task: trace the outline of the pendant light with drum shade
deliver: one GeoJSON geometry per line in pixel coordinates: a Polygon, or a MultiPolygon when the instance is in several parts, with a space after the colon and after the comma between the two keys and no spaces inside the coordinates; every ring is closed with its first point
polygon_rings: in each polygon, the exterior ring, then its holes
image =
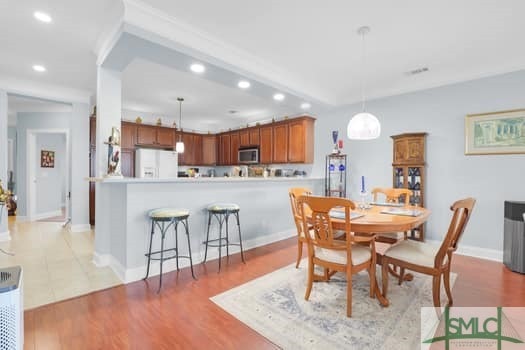
{"type": "Polygon", "coordinates": [[[368,140],[377,138],[380,136],[381,126],[379,121],[373,114],[366,112],[365,105],[366,100],[365,95],[365,84],[364,80],[365,68],[365,35],[370,32],[370,27],[366,26],[358,28],[357,32],[362,38],[362,70],[361,87],[362,107],[362,111],[354,115],[350,120],[347,127],[347,136],[349,139],[360,140],[368,140]]]}
{"type": "Polygon", "coordinates": [[[177,101],[179,101],[179,129],[180,127],[179,139],[176,143],[175,150],[177,153],[184,153],[184,148],[185,150],[184,144],[182,140],[182,126],[181,122],[182,118],[182,103],[184,100],[184,98],[179,97],[178,96],[177,101]]]}

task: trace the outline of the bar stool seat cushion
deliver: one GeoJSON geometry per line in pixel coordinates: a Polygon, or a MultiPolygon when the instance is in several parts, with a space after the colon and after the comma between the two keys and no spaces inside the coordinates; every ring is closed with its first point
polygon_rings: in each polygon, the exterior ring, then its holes
{"type": "Polygon", "coordinates": [[[213,212],[236,211],[240,211],[240,207],[237,204],[233,203],[216,203],[209,205],[207,208],[208,211],[213,212]]]}
{"type": "Polygon", "coordinates": [[[189,216],[189,211],[185,209],[175,208],[159,208],[149,211],[148,216],[152,219],[157,219],[162,220],[178,218],[185,217],[189,216]]]}

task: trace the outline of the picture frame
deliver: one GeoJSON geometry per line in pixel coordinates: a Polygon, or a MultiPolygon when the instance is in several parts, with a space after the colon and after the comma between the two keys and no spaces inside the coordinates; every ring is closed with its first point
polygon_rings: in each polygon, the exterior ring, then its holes
{"type": "Polygon", "coordinates": [[[521,154],[525,153],[525,109],[518,109],[514,110],[510,110],[479,114],[470,114],[465,117],[465,155],[514,154],[521,154]]]}
{"type": "Polygon", "coordinates": [[[54,168],[55,162],[55,151],[43,150],[41,150],[41,167],[44,168],[54,168]]]}

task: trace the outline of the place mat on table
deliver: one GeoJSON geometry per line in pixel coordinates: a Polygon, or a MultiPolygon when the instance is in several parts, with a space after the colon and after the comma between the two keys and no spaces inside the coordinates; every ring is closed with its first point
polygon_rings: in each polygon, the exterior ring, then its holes
{"type": "Polygon", "coordinates": [[[423,212],[419,210],[414,209],[394,208],[389,208],[381,211],[380,213],[385,214],[396,215],[409,216],[416,217],[422,214],[423,212]]]}
{"type": "MultiPolygon", "coordinates": [[[[338,219],[345,219],[345,213],[344,211],[332,210],[329,213],[330,217],[338,219]]],[[[365,216],[365,214],[354,211],[351,211],[350,214],[350,220],[356,219],[361,217],[365,216]]]]}
{"type": "Polygon", "coordinates": [[[368,204],[376,206],[383,206],[398,207],[402,207],[406,204],[403,203],[399,203],[385,202],[371,202],[368,204]]]}

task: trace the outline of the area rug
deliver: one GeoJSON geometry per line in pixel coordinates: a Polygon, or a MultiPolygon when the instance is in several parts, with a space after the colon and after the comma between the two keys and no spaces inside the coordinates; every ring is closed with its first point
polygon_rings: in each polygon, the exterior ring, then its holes
{"type": "MultiPolygon", "coordinates": [[[[391,277],[388,296],[390,307],[382,307],[377,300],[369,298],[369,277],[365,271],[353,276],[353,306],[351,319],[346,317],[346,283],[344,275],[335,274],[329,283],[321,282],[314,283],[309,302],[304,300],[307,261],[303,261],[299,269],[295,269],[295,264],[288,266],[215,296],[210,299],[226,311],[283,349],[415,349],[420,349],[420,307],[425,306],[432,306],[432,277],[415,273],[413,281],[397,285],[397,280],[391,277]]],[[[457,275],[451,274],[452,286],[457,275]]],[[[446,299],[443,291],[441,298],[443,303],[446,299]]],[[[380,283],[380,269],[378,269],[378,278],[380,283]]]]}

